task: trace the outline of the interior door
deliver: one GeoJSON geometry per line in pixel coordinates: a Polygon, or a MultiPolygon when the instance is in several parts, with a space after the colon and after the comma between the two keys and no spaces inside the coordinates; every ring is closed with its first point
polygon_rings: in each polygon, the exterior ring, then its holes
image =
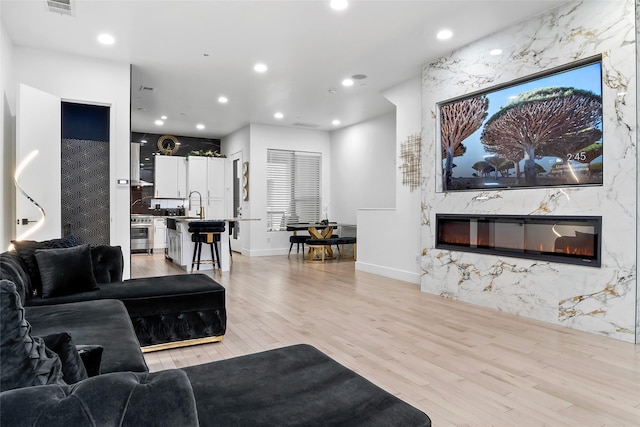
{"type": "MultiPolygon", "coordinates": [[[[242,152],[239,152],[229,156],[229,163],[231,171],[231,195],[232,213],[234,217],[242,217],[241,204],[241,198],[242,190],[241,186],[242,168],[242,152]]],[[[242,246],[240,236],[242,226],[242,222],[236,222],[233,231],[230,236],[230,242],[232,251],[241,252],[242,246]]]]}
{"type": "Polygon", "coordinates": [[[21,170],[17,180],[16,199],[16,239],[42,240],[61,237],[61,160],[60,156],[61,138],[61,98],[25,85],[20,84],[18,91],[16,119],[16,164],[21,170]]]}

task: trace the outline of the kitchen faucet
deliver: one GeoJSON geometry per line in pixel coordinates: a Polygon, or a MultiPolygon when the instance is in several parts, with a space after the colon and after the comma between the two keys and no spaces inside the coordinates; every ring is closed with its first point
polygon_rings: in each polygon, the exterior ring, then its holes
{"type": "Polygon", "coordinates": [[[189,193],[188,200],[189,207],[191,210],[191,197],[193,193],[197,193],[199,197],[200,208],[198,212],[197,212],[199,216],[202,220],[205,218],[204,209],[202,202],[202,196],[200,192],[198,191],[192,191],[189,193]]]}

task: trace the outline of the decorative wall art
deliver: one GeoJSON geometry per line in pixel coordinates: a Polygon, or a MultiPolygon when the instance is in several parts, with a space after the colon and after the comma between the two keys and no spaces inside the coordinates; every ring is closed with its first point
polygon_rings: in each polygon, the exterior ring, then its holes
{"type": "Polygon", "coordinates": [[[110,216],[108,207],[110,203],[109,184],[109,171],[110,166],[109,151],[110,145],[108,141],[102,141],[71,139],[62,139],[62,154],[61,170],[62,182],[62,224],[63,234],[74,234],[84,243],[95,245],[110,244],[110,216]]]}
{"type": "Polygon", "coordinates": [[[245,162],[243,163],[242,172],[242,195],[243,201],[248,201],[249,199],[249,162],[245,162]]]}
{"type": "Polygon", "coordinates": [[[402,183],[404,186],[408,186],[411,192],[420,187],[421,183],[422,160],[421,149],[422,138],[420,132],[409,136],[406,141],[401,143],[401,148],[400,157],[402,164],[400,167],[402,171],[402,183]]]}
{"type": "Polygon", "coordinates": [[[175,136],[167,135],[163,135],[158,139],[157,143],[157,147],[160,153],[164,155],[175,155],[180,147],[180,143],[175,136]]]}

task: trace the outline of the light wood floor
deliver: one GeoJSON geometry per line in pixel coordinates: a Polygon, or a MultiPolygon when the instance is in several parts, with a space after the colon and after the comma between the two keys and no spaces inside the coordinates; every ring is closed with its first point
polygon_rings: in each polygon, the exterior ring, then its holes
{"type": "MultiPolygon", "coordinates": [[[[235,254],[231,272],[212,276],[226,288],[228,321],[226,337],[223,342],[145,354],[151,371],[203,363],[298,343],[311,344],[378,385],[427,413],[435,426],[640,426],[640,346],[556,326],[423,293],[416,285],[355,271],[353,260],[310,265],[295,257],[245,257],[235,254]]],[[[136,277],[183,273],[159,256],[136,255],[132,259],[132,273],[136,277]]]]}

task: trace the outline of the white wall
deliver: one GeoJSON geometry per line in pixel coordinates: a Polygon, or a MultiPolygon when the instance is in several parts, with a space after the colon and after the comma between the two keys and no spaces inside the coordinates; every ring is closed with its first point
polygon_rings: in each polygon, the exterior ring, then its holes
{"type": "MultiPolygon", "coordinates": [[[[0,253],[8,248],[10,240],[15,237],[15,229],[14,225],[15,217],[15,192],[13,184],[13,172],[15,168],[15,112],[16,102],[15,83],[13,69],[13,46],[10,39],[5,30],[2,20],[0,18],[0,91],[2,98],[0,105],[0,126],[2,134],[2,159],[0,163],[0,175],[2,182],[0,186],[0,199],[2,203],[0,210],[0,253]]],[[[0,16],[3,7],[0,3],[0,16]]]]}
{"type": "Polygon", "coordinates": [[[267,157],[267,149],[281,149],[322,153],[322,199],[323,203],[330,200],[330,137],[328,132],[312,130],[254,124],[250,124],[250,157],[244,161],[250,161],[250,185],[249,208],[251,218],[257,218],[261,220],[242,224],[245,229],[248,224],[250,228],[250,256],[282,255],[288,253],[290,232],[285,231],[273,232],[267,232],[267,205],[266,201],[267,185],[266,177],[267,157]]]}
{"type": "Polygon", "coordinates": [[[636,340],[637,316],[637,186],[638,172],[636,120],[636,41],[634,0],[573,2],[471,44],[423,66],[423,164],[427,172],[423,195],[423,216],[422,239],[424,251],[421,287],[423,291],[549,322],[632,342],[636,340]],[[604,182],[602,187],[544,188],[483,192],[476,191],[449,193],[438,192],[441,167],[430,171],[429,166],[437,164],[441,148],[436,135],[436,103],[512,81],[602,53],[603,101],[604,182]],[[542,215],[602,215],[602,267],[598,268],[458,252],[435,249],[435,213],[542,215]],[[490,50],[499,46],[505,53],[500,56],[486,55],[490,50]]]}
{"type": "MultiPolygon", "coordinates": [[[[14,51],[14,70],[17,83],[22,83],[60,97],[65,101],[77,101],[90,104],[106,105],[111,107],[110,148],[110,206],[104,207],[110,210],[111,245],[121,245],[125,258],[124,278],[128,278],[130,274],[130,264],[129,260],[130,244],[129,237],[130,229],[129,186],[116,186],[116,178],[129,178],[130,102],[130,66],[125,63],[116,63],[22,47],[16,47],[14,51]]],[[[60,174],[60,170],[42,171],[44,181],[48,174],[60,174]]]]}
{"type": "Polygon", "coordinates": [[[395,147],[396,136],[395,111],[336,131],[331,132],[331,185],[330,220],[350,224],[356,224],[358,208],[389,208],[395,206],[395,189],[396,185],[395,174],[396,164],[395,147]]]}
{"type": "Polygon", "coordinates": [[[358,255],[356,269],[414,283],[420,283],[420,228],[421,220],[420,207],[421,197],[419,188],[411,191],[409,187],[402,185],[402,172],[399,167],[401,145],[409,136],[421,133],[421,77],[416,77],[387,90],[382,94],[396,106],[395,123],[394,150],[392,154],[395,165],[392,175],[395,189],[394,207],[385,209],[361,209],[357,211],[358,239],[358,255]]]}
{"type": "MultiPolygon", "coordinates": [[[[640,104],[640,91],[637,89],[640,88],[640,0],[636,0],[635,4],[636,22],[636,36],[635,40],[636,46],[636,141],[640,141],[640,110],[638,107],[640,104]]],[[[636,307],[637,311],[636,318],[636,343],[640,343],[640,289],[636,289],[636,307]]],[[[636,248],[640,248],[640,233],[636,233],[636,248]]],[[[636,230],[640,229],[640,216],[636,214],[636,230]]],[[[636,249],[636,265],[638,265],[640,261],[640,250],[636,249]]],[[[637,204],[640,199],[640,186],[637,186],[636,201],[637,204]]],[[[637,170],[640,171],[640,156],[638,157],[637,170]]]]}

